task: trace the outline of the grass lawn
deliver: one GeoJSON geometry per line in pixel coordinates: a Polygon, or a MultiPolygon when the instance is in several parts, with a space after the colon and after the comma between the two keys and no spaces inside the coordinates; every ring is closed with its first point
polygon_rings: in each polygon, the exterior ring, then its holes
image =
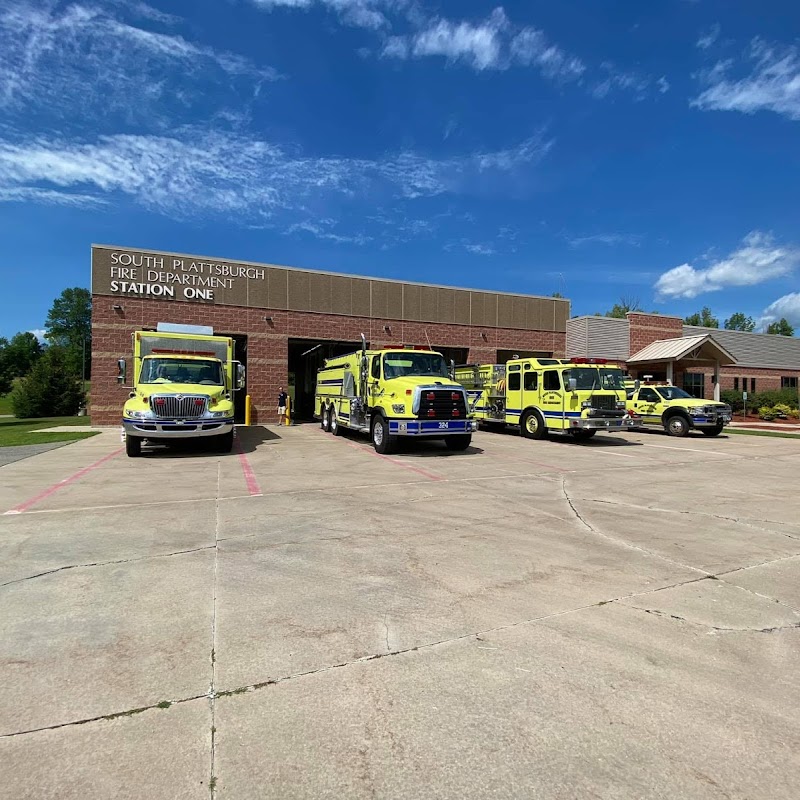
{"type": "Polygon", "coordinates": [[[745,429],[737,429],[726,426],[725,431],[726,435],[730,433],[738,435],[762,436],[769,437],[785,438],[796,439],[800,438],[800,434],[780,431],[753,430],[745,429]]]}
{"type": "Polygon", "coordinates": [[[0,418],[0,447],[47,443],[75,441],[93,436],[98,432],[91,432],[77,431],[73,433],[68,432],[48,433],[36,433],[32,432],[43,428],[68,425],[82,426],[91,424],[89,417],[63,417],[31,419],[0,418]]]}

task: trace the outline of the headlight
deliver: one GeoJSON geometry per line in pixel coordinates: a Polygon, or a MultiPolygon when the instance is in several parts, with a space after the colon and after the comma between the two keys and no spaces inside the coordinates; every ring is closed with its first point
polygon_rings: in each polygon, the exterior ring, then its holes
{"type": "Polygon", "coordinates": [[[616,408],[619,409],[625,409],[626,405],[625,401],[616,400],[616,408]]]}
{"type": "Polygon", "coordinates": [[[592,406],[591,400],[586,400],[581,402],[581,407],[585,409],[593,407],[592,406]]]}
{"type": "Polygon", "coordinates": [[[405,412],[405,404],[393,404],[392,407],[393,412],[397,414],[404,414],[405,412]]]}
{"type": "Polygon", "coordinates": [[[692,416],[696,416],[701,415],[705,413],[702,407],[695,406],[688,408],[688,413],[692,416]]]}
{"type": "Polygon", "coordinates": [[[127,417],[137,419],[145,419],[152,418],[153,415],[151,411],[147,410],[148,411],[127,411],[126,414],[127,417]]]}
{"type": "Polygon", "coordinates": [[[210,415],[215,418],[224,417],[229,415],[229,412],[223,411],[212,411],[214,412],[210,412],[210,415]]]}

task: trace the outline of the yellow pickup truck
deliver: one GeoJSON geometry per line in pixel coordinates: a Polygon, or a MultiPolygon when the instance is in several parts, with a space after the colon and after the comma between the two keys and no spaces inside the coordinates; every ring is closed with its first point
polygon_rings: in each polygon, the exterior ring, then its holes
{"type": "Polygon", "coordinates": [[[695,398],[679,387],[666,383],[646,383],[627,388],[627,410],[630,415],[641,420],[642,426],[660,426],[671,436],[682,437],[687,436],[690,430],[695,429],[708,436],[717,436],[731,420],[731,407],[725,403],[695,398]]]}

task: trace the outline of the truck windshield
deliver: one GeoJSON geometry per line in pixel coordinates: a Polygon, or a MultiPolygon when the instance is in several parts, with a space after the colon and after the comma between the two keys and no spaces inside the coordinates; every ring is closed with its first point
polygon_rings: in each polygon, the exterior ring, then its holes
{"type": "Polygon", "coordinates": [[[384,354],[384,377],[388,379],[407,376],[423,376],[448,377],[447,367],[444,358],[439,354],[419,352],[401,352],[384,354]]]}
{"type": "Polygon", "coordinates": [[[599,372],[602,384],[602,388],[614,390],[625,390],[624,377],[621,369],[615,368],[606,368],[600,367],[599,372]]]}
{"type": "Polygon", "coordinates": [[[684,399],[688,398],[694,400],[693,396],[682,389],[674,386],[670,386],[666,387],[656,387],[656,391],[666,400],[684,399]]]}
{"type": "Polygon", "coordinates": [[[225,384],[221,363],[215,360],[187,359],[164,357],[148,357],[143,360],[139,384],[150,384],[177,383],[221,386],[225,384]]]}
{"type": "Polygon", "coordinates": [[[574,367],[564,371],[564,382],[566,387],[570,378],[576,379],[576,390],[599,390],[601,387],[600,378],[597,367],[574,367]]]}

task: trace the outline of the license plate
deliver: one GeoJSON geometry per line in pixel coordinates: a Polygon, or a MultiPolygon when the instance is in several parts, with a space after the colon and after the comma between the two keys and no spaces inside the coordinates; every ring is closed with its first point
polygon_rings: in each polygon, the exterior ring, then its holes
{"type": "Polygon", "coordinates": [[[399,432],[403,433],[407,432],[407,423],[405,422],[401,422],[398,424],[398,428],[399,432]]]}

